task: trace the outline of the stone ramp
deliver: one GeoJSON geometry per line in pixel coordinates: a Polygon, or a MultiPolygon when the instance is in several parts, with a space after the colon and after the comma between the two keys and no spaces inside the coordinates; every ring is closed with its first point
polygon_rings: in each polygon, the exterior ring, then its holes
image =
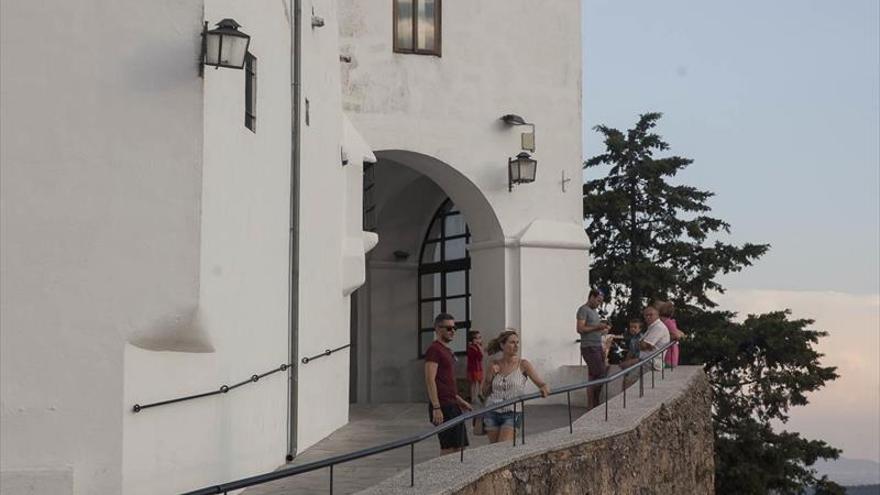
{"type": "MultiPolygon", "coordinates": [[[[425,403],[402,403],[398,404],[351,405],[350,422],[299,455],[290,465],[299,465],[374,446],[419,433],[432,427],[427,420],[427,407],[425,403]]],[[[354,493],[380,483],[404,470],[408,471],[410,464],[410,449],[407,447],[339,465],[334,468],[334,495],[354,493]]],[[[247,495],[282,495],[329,494],[329,468],[314,471],[250,488],[243,493],[247,495]]],[[[526,422],[527,442],[530,435],[568,426],[568,415],[566,406],[554,405],[526,405],[526,422]]],[[[428,439],[415,446],[415,464],[426,462],[440,455],[439,445],[436,439],[428,439]]],[[[469,439],[472,447],[488,445],[486,436],[474,436],[469,427],[469,439]]],[[[584,408],[572,407],[572,416],[575,420],[586,412],[584,408]]],[[[472,457],[465,451],[465,464],[471,462],[472,457]]]]}
{"type": "Polygon", "coordinates": [[[609,418],[604,420],[604,406],[581,415],[575,422],[573,435],[566,426],[536,434],[527,428],[526,444],[514,446],[510,444],[478,447],[466,453],[467,462],[463,466],[452,456],[443,457],[425,465],[417,465],[415,471],[415,487],[409,487],[409,469],[363,491],[358,495],[410,495],[555,494],[568,495],[630,493],[676,494],[680,493],[713,494],[714,480],[711,415],[711,391],[701,366],[682,366],[673,371],[665,370],[665,380],[657,371],[653,388],[649,373],[645,386],[644,397],[639,397],[638,384],[628,388],[626,408],[620,395],[609,401],[609,418]],[[620,466],[638,466],[642,468],[620,470],[620,466]]]}

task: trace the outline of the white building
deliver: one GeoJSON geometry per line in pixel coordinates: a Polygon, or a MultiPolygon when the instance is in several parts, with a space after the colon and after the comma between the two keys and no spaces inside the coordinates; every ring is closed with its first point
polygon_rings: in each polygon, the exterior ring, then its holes
{"type": "Polygon", "coordinates": [[[441,308],[490,337],[505,326],[522,329],[523,352],[552,380],[560,365],[577,363],[573,316],[586,294],[588,244],[581,221],[580,1],[485,0],[473,2],[418,0],[414,15],[409,0],[26,1],[2,2],[2,120],[0,124],[2,234],[0,302],[2,414],[0,425],[0,484],[4,493],[145,494],[181,491],[270,470],[347,422],[349,402],[424,401],[421,350],[431,341],[430,320],[441,308]],[[250,37],[250,71],[206,68],[200,77],[203,21],[212,25],[225,18],[235,19],[250,37]],[[534,127],[506,125],[499,117],[514,113],[535,126],[536,181],[509,189],[508,160],[522,151],[521,135],[534,127]],[[213,390],[279,367],[284,362],[292,367],[222,394],[134,411],[132,407],[213,390]],[[343,346],[342,350],[304,364],[301,359],[343,346]]]}

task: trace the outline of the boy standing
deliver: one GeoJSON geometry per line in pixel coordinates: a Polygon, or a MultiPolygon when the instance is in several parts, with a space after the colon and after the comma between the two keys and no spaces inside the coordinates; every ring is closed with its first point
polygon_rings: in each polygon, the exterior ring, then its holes
{"type": "Polygon", "coordinates": [[[484,356],[481,333],[477,330],[469,330],[467,338],[468,343],[467,350],[467,374],[470,386],[470,400],[472,404],[479,399],[482,387],[483,379],[483,362],[484,356]]]}
{"type": "Polygon", "coordinates": [[[634,318],[629,321],[627,334],[624,338],[624,343],[627,350],[627,354],[625,358],[620,364],[621,369],[631,366],[639,360],[640,350],[640,343],[642,339],[642,321],[634,318]]]}

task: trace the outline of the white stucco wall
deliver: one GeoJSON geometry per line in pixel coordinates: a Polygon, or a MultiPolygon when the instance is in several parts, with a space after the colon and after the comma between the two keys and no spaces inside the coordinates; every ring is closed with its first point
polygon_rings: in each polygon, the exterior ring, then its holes
{"type": "MultiPolygon", "coordinates": [[[[303,111],[301,170],[301,207],[299,221],[300,246],[298,344],[300,357],[317,355],[327,349],[336,348],[350,343],[350,291],[364,281],[363,252],[358,255],[354,248],[360,240],[362,247],[368,247],[362,231],[360,186],[362,179],[362,161],[366,154],[357,147],[347,149],[348,165],[342,166],[341,147],[343,141],[338,38],[337,2],[333,0],[303,1],[302,72],[302,104],[308,99],[308,124],[303,111]],[[311,27],[312,14],[324,20],[324,27],[311,27]]],[[[348,422],[350,348],[299,366],[297,386],[298,413],[297,424],[297,450],[302,451],[348,422]]]]}
{"type": "MultiPolygon", "coordinates": [[[[287,380],[281,373],[223,395],[133,413],[130,406],[210,390],[277,366],[288,359],[288,246],[291,137],[290,0],[150,2],[4,2],[1,9],[2,65],[0,288],[0,471],[3,479],[44,492],[81,494],[174,492],[269,470],[282,462],[287,446],[287,380]],[[252,37],[251,50],[258,58],[257,133],[243,127],[244,72],[224,69],[196,73],[202,20],[214,21],[234,17],[252,37]]],[[[391,51],[391,5],[381,0],[303,1],[302,94],[302,119],[299,300],[297,317],[299,358],[349,343],[349,293],[364,278],[363,253],[376,240],[360,231],[363,147],[342,164],[343,107],[368,144],[435,181],[464,211],[478,245],[472,250],[476,325],[489,330],[522,325],[524,350],[532,360],[551,366],[563,339],[571,341],[573,312],[585,294],[586,266],[583,246],[576,246],[581,223],[579,187],[561,191],[559,176],[580,177],[580,53],[578,1],[568,0],[539,5],[525,0],[444,3],[444,57],[402,56],[391,51]],[[497,117],[514,111],[537,124],[538,181],[507,193],[506,159],[519,151],[519,130],[500,126],[497,117]],[[509,26],[526,21],[544,35],[540,44],[526,37],[508,38],[509,26]],[[311,28],[312,13],[323,18],[324,27],[311,28]],[[352,55],[340,72],[339,51],[352,55]]],[[[300,452],[348,421],[349,349],[298,367],[296,447],[300,452]]]]}
{"type": "Polygon", "coordinates": [[[341,0],[343,16],[341,23],[342,51],[352,59],[343,68],[344,107],[367,140],[381,156],[400,155],[399,161],[434,179],[463,211],[472,231],[472,262],[473,322],[490,337],[507,326],[522,329],[523,354],[534,361],[551,379],[559,365],[577,363],[573,315],[587,294],[588,241],[582,227],[581,178],[581,113],[580,0],[533,2],[525,0],[493,0],[477,2],[444,2],[442,11],[443,49],[441,57],[393,53],[391,3],[379,0],[341,0]],[[520,135],[528,127],[506,127],[498,121],[500,115],[517,113],[536,125],[537,181],[507,190],[507,159],[520,151],[520,135]],[[519,31],[541,34],[537,37],[511,34],[519,31]],[[563,192],[562,177],[572,179],[563,192]]]}
{"type": "MultiPolygon", "coordinates": [[[[211,27],[222,18],[234,18],[251,37],[249,51],[257,57],[256,133],[244,127],[245,73],[240,70],[206,68],[204,80],[204,159],[201,214],[198,311],[194,322],[212,345],[214,352],[201,354],[144,350],[130,345],[126,349],[125,406],[214,390],[275,368],[288,360],[288,245],[291,141],[290,136],[290,23],[288,3],[264,0],[246,3],[229,0],[207,0],[204,14],[211,27]]],[[[124,483],[127,494],[184,491],[269,470],[283,462],[287,444],[287,373],[278,373],[222,395],[125,414],[124,483]]]]}
{"type": "Polygon", "coordinates": [[[183,308],[192,308],[198,298],[199,212],[203,132],[201,82],[196,73],[202,14],[202,2],[79,1],[3,2],[0,12],[0,107],[0,175],[0,225],[0,391],[0,469],[4,494],[14,495],[27,485],[37,493],[109,494],[122,492],[124,349],[126,339],[183,308]]]}
{"type": "Polygon", "coordinates": [[[489,199],[507,236],[521,232],[535,218],[550,218],[578,223],[582,220],[578,183],[581,171],[580,93],[581,89],[580,0],[565,0],[538,3],[526,0],[493,0],[478,2],[443,2],[443,52],[441,57],[392,53],[391,4],[382,0],[340,0],[344,14],[341,33],[342,51],[352,57],[352,63],[343,65],[344,107],[374,150],[404,149],[429,155],[453,166],[471,180],[489,199]],[[499,124],[498,117],[514,112],[537,125],[538,178],[535,183],[518,187],[512,194],[507,191],[507,158],[520,151],[520,135],[527,127],[507,128],[499,124]],[[563,194],[560,184],[562,172],[574,180],[563,194]],[[514,25],[541,37],[511,35],[514,25]]]}

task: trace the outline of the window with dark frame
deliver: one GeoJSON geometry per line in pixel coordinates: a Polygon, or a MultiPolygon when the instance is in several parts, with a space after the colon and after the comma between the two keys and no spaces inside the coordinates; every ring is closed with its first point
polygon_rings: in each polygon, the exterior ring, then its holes
{"type": "Polygon", "coordinates": [[[257,80],[257,59],[249,51],[245,56],[245,113],[245,118],[244,122],[246,127],[256,133],[256,102],[257,80]]]}
{"type": "Polygon", "coordinates": [[[362,226],[363,230],[370,232],[377,232],[377,211],[374,197],[376,185],[375,172],[375,163],[367,162],[363,162],[363,193],[362,197],[363,203],[363,217],[362,226]]]}
{"type": "Polygon", "coordinates": [[[441,0],[393,0],[393,31],[394,51],[400,53],[423,54],[441,56],[441,0]]]}
{"type": "Polygon", "coordinates": [[[463,215],[457,209],[450,199],[446,199],[436,212],[427,230],[420,254],[418,270],[418,356],[423,359],[425,351],[434,339],[433,320],[437,313],[444,312],[452,314],[456,319],[457,332],[450,346],[455,353],[461,355],[466,354],[466,335],[471,326],[470,260],[467,248],[470,241],[470,232],[463,215]]]}

